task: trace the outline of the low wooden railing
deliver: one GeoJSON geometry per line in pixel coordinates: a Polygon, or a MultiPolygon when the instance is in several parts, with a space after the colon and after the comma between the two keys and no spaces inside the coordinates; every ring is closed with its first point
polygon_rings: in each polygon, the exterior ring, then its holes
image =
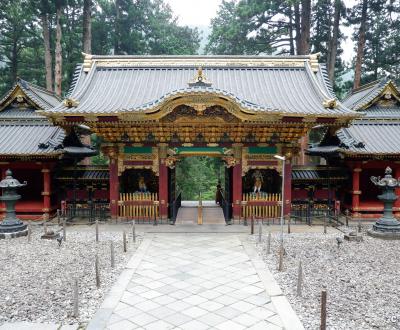
{"type": "Polygon", "coordinates": [[[126,219],[130,219],[141,220],[150,222],[155,220],[159,218],[159,208],[158,193],[120,193],[120,198],[118,203],[119,207],[119,216],[126,219]]]}
{"type": "Polygon", "coordinates": [[[279,193],[270,194],[262,193],[247,193],[243,194],[242,203],[242,219],[249,219],[254,216],[254,218],[259,219],[265,219],[276,218],[280,217],[281,203],[281,194],[279,193]]]}

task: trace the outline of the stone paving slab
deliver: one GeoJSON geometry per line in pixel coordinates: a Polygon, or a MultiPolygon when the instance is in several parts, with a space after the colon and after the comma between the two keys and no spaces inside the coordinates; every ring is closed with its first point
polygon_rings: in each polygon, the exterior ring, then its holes
{"type": "Polygon", "coordinates": [[[0,330],[76,330],[80,329],[78,324],[70,325],[61,325],[53,323],[47,323],[25,322],[9,322],[11,323],[6,323],[0,326],[0,330]]]}
{"type": "Polygon", "coordinates": [[[261,264],[252,247],[243,244],[237,235],[205,234],[153,234],[145,237],[140,247],[90,323],[87,329],[158,329],[217,329],[221,330],[248,329],[304,329],[295,313],[275,282],[271,284],[268,272],[263,272],[266,266],[261,264]]]}

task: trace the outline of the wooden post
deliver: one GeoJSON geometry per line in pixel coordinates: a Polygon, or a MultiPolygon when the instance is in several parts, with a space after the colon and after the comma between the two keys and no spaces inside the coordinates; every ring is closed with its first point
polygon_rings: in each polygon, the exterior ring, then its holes
{"type": "Polygon", "coordinates": [[[327,225],[326,220],[327,214],[325,211],[324,216],[324,223],[323,221],[324,234],[327,234],[327,225]]]}
{"type": "Polygon", "coordinates": [[[136,243],[136,238],[135,223],[135,219],[133,219],[132,224],[132,229],[133,243],[136,243]]]}
{"type": "Polygon", "coordinates": [[[66,240],[66,217],[63,217],[63,239],[65,243],[66,240]]]}
{"type": "Polygon", "coordinates": [[[291,218],[289,215],[288,220],[288,234],[292,233],[291,232],[291,218]]]}
{"type": "Polygon", "coordinates": [[[95,226],[96,238],[96,242],[99,242],[99,228],[98,219],[96,219],[95,222],[95,226]]]}
{"type": "Polygon", "coordinates": [[[346,227],[350,226],[349,225],[349,216],[350,212],[347,208],[345,211],[345,215],[346,227]]]}
{"type": "Polygon", "coordinates": [[[127,232],[123,231],[123,251],[126,252],[127,252],[126,236],[126,233],[127,232]]]}
{"type": "Polygon", "coordinates": [[[278,271],[283,271],[283,246],[282,241],[280,246],[279,253],[279,258],[278,271]]]}
{"type": "Polygon", "coordinates": [[[47,224],[45,220],[43,224],[44,229],[44,233],[46,236],[47,232],[47,224]]]}
{"type": "Polygon", "coordinates": [[[327,294],[326,290],[322,290],[321,295],[321,321],[320,330],[326,330],[326,316],[327,318],[326,312],[327,294]]]}
{"type": "Polygon", "coordinates": [[[60,213],[60,211],[58,208],[56,212],[57,216],[57,221],[59,225],[61,221],[60,213]]]}
{"type": "Polygon", "coordinates": [[[99,262],[97,253],[96,252],[95,261],[95,267],[96,283],[96,287],[99,288],[100,288],[100,281],[99,266],[99,262]]]}
{"type": "Polygon", "coordinates": [[[197,223],[198,225],[202,225],[203,223],[203,209],[202,205],[201,192],[199,195],[198,213],[198,218],[197,223]]]}
{"type": "Polygon", "coordinates": [[[31,242],[31,231],[32,233],[31,225],[31,221],[28,221],[28,242],[31,242]]]}
{"type": "Polygon", "coordinates": [[[302,265],[301,260],[299,261],[298,270],[297,287],[297,296],[301,297],[302,295],[303,276],[302,265]]]}
{"type": "Polygon", "coordinates": [[[254,215],[253,213],[251,220],[251,235],[255,234],[254,233],[254,215]]]}
{"type": "Polygon", "coordinates": [[[361,233],[362,231],[361,220],[362,219],[358,218],[358,233],[361,233]]]}
{"type": "Polygon", "coordinates": [[[258,242],[261,243],[262,241],[262,222],[260,219],[259,224],[259,231],[258,242]]]}
{"type": "Polygon", "coordinates": [[[267,254],[270,254],[271,242],[271,233],[269,230],[268,234],[267,245],[267,254]]]}
{"type": "Polygon", "coordinates": [[[112,240],[110,244],[111,260],[111,268],[114,268],[115,266],[115,256],[114,243],[112,240]]]}
{"type": "Polygon", "coordinates": [[[79,314],[79,291],[78,280],[76,277],[74,281],[73,292],[73,314],[75,318],[78,318],[79,314]]]}

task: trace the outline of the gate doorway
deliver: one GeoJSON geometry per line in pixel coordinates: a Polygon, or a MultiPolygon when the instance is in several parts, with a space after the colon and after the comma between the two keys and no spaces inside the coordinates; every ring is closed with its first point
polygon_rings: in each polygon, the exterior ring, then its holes
{"type": "Polygon", "coordinates": [[[189,157],[182,157],[173,170],[169,173],[170,191],[169,195],[179,200],[180,207],[178,211],[173,210],[174,205],[174,201],[169,201],[172,209],[170,212],[173,218],[175,211],[175,222],[177,225],[182,224],[224,224],[230,220],[231,216],[231,207],[232,203],[231,198],[231,169],[227,168],[221,158],[217,157],[203,156],[191,156],[189,157]]]}

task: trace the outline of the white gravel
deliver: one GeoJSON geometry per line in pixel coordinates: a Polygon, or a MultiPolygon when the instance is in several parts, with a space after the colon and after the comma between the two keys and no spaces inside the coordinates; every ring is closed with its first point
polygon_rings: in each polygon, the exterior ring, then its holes
{"type": "MultiPolygon", "coordinates": [[[[258,248],[263,258],[302,321],[306,329],[319,329],[320,323],[320,296],[323,289],[327,289],[327,329],[400,329],[400,241],[387,241],[369,237],[364,234],[364,241],[359,243],[344,241],[338,250],[336,237],[343,237],[342,233],[338,231],[333,234],[314,233],[284,234],[284,242],[285,252],[283,272],[277,272],[279,241],[279,233],[272,233],[271,254],[266,255],[266,236],[263,237],[264,241],[258,248]],[[298,266],[299,260],[302,260],[304,279],[303,293],[301,298],[296,296],[298,266]]],[[[256,236],[251,239],[256,241],[256,236]]]]}
{"type": "Polygon", "coordinates": [[[93,230],[85,231],[67,230],[67,239],[60,248],[57,241],[40,239],[44,228],[33,228],[31,243],[27,241],[27,237],[0,240],[0,325],[6,322],[26,321],[43,322],[52,322],[62,324],[84,324],[89,321],[101,303],[106,292],[115,281],[140,241],[139,237],[135,246],[132,241],[132,235],[128,236],[128,252],[124,254],[122,244],[122,231],[115,232],[103,232],[100,226],[100,241],[95,243],[95,229],[93,225],[93,230]],[[73,287],[74,277],[79,279],[79,310],[80,314],[78,318],[73,317],[73,287]],[[97,290],[95,278],[95,260],[96,250],[99,256],[101,287],[97,290]],[[114,241],[115,255],[115,268],[111,269],[110,246],[111,239],[114,241]]]}

